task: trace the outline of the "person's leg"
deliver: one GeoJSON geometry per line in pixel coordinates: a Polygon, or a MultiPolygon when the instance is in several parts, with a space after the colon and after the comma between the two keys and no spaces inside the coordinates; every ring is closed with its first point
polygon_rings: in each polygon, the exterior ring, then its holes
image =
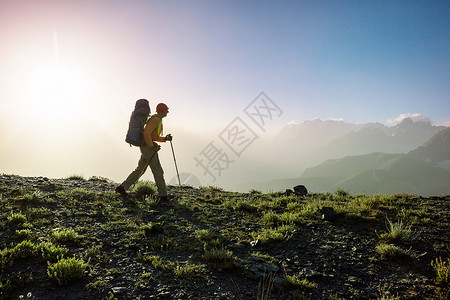
{"type": "Polygon", "coordinates": [[[127,178],[121,185],[125,190],[128,190],[139,178],[145,171],[148,165],[148,161],[146,157],[142,154],[139,160],[138,165],[136,168],[127,178]]]}
{"type": "Polygon", "coordinates": [[[142,154],[149,159],[151,158],[149,165],[154,177],[158,192],[158,196],[161,197],[167,196],[167,189],[164,177],[164,172],[160,163],[159,157],[157,152],[154,151],[148,147],[142,147],[142,154]]]}

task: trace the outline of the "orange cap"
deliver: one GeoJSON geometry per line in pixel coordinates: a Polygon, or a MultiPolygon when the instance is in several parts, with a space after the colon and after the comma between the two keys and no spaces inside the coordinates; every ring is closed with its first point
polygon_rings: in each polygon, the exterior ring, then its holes
{"type": "Polygon", "coordinates": [[[156,112],[158,112],[167,111],[168,109],[167,105],[163,103],[159,103],[156,107],[156,112]]]}

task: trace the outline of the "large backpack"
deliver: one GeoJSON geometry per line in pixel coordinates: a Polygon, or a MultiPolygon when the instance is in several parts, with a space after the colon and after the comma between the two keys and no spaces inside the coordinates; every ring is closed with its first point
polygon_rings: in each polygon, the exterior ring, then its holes
{"type": "Polygon", "coordinates": [[[127,132],[125,141],[131,145],[137,146],[141,146],[145,145],[145,141],[143,135],[144,127],[147,121],[148,117],[150,113],[150,109],[148,100],[144,99],[139,99],[136,103],[133,111],[130,118],[128,131],[127,132]]]}

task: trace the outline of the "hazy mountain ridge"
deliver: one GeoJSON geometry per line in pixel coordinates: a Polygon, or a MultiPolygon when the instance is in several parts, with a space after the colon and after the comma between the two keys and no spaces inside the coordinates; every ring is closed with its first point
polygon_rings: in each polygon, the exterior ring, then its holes
{"type": "MultiPolygon", "coordinates": [[[[330,159],[314,167],[307,168],[299,178],[281,179],[263,183],[252,182],[253,186],[263,189],[271,188],[275,190],[289,188],[296,184],[304,184],[310,189],[316,191],[335,191],[339,189],[346,189],[353,193],[364,193],[368,194],[381,193],[393,194],[400,193],[406,193],[426,195],[450,194],[450,172],[446,165],[450,160],[450,128],[441,129],[430,124],[421,124],[411,125],[410,121],[406,121],[393,128],[392,134],[403,136],[404,140],[409,141],[413,140],[412,136],[405,134],[410,130],[418,130],[416,141],[420,140],[424,136],[435,130],[440,130],[421,146],[407,153],[390,153],[376,152],[367,154],[348,156],[338,159],[330,159]]],[[[359,131],[364,133],[366,128],[359,131]]],[[[352,133],[348,135],[356,135],[352,133]]]]}
{"type": "Polygon", "coordinates": [[[403,121],[396,125],[391,127],[378,123],[354,124],[341,121],[328,120],[324,121],[320,120],[306,121],[299,124],[291,124],[284,127],[274,139],[278,144],[289,145],[282,151],[283,157],[291,157],[296,154],[301,164],[310,167],[329,159],[336,159],[351,155],[357,155],[366,154],[374,152],[393,153],[406,153],[420,146],[437,133],[447,128],[443,126],[435,126],[427,121],[415,121],[406,117],[403,121]]]}
{"type": "Polygon", "coordinates": [[[434,163],[438,167],[450,170],[450,128],[448,128],[442,131],[441,131],[434,136],[422,146],[410,152],[409,151],[409,155],[425,161],[434,163]]]}

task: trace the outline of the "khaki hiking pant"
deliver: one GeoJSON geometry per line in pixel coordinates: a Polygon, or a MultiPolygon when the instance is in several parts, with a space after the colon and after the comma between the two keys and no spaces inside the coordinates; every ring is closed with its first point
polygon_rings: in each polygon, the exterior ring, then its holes
{"type": "Polygon", "coordinates": [[[150,147],[144,146],[145,147],[140,147],[141,155],[136,168],[127,178],[121,185],[127,190],[133,185],[146,170],[148,165],[149,165],[154,177],[158,192],[158,196],[167,196],[167,190],[164,178],[164,173],[161,165],[159,160],[158,153],[151,149],[150,147]]]}

